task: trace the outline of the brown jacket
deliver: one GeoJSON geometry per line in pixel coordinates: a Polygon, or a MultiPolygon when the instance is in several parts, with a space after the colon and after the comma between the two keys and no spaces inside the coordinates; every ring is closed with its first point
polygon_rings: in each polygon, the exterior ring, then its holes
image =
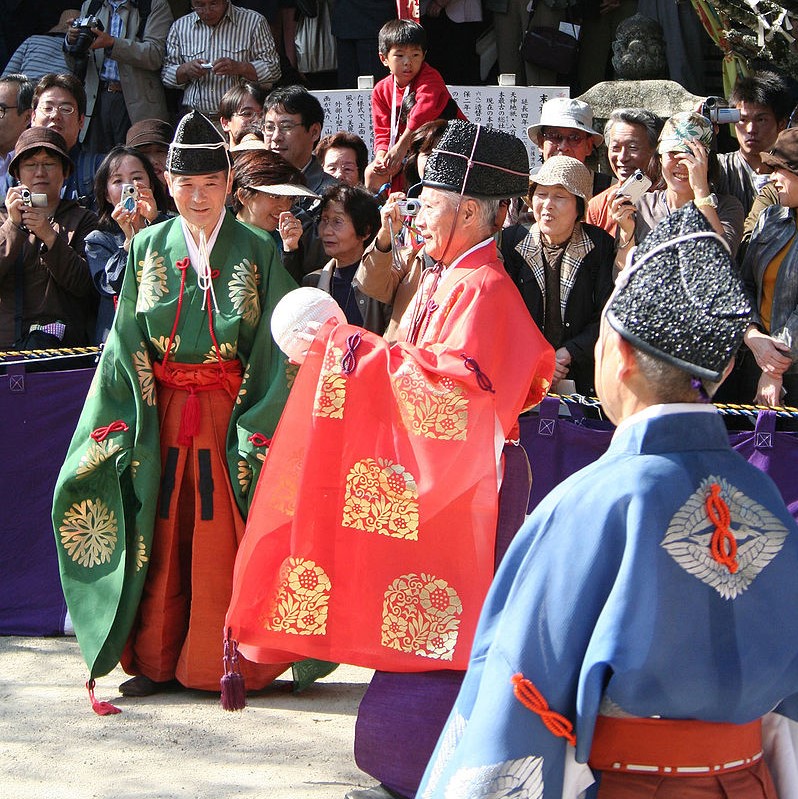
{"type": "Polygon", "coordinates": [[[405,249],[399,252],[398,268],[394,267],[391,252],[383,252],[376,247],[376,241],[372,243],[365,251],[353,282],[366,295],[383,303],[392,305],[391,318],[383,337],[389,342],[395,340],[400,320],[416,293],[419,286],[424,266],[428,261],[422,249],[405,249]]]}
{"type": "Polygon", "coordinates": [[[12,349],[15,341],[15,314],[16,300],[15,283],[16,265],[20,257],[24,278],[22,312],[22,335],[26,334],[33,323],[45,324],[58,321],[67,324],[62,344],[66,347],[89,344],[97,298],[84,252],[84,241],[87,234],[97,228],[97,218],[94,213],[81,207],[73,200],[61,200],[52,221],[59,238],[50,250],[32,234],[22,230],[12,223],[5,208],[0,208],[0,349],[12,349]]]}

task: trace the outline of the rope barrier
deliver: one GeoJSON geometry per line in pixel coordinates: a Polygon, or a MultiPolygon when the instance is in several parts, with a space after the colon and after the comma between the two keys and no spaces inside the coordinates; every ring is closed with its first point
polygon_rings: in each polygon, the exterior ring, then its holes
{"type": "Polygon", "coordinates": [[[0,364],[22,363],[29,361],[56,360],[54,359],[81,357],[88,355],[98,355],[102,348],[95,346],[88,346],[86,347],[79,347],[20,351],[12,350],[0,351],[0,364]]]}
{"type": "MultiPolygon", "coordinates": [[[[756,417],[759,412],[765,410],[775,411],[777,418],[798,418],[798,408],[791,406],[783,406],[771,407],[762,405],[722,403],[713,403],[714,407],[718,410],[721,415],[756,417]]],[[[549,396],[558,398],[562,401],[575,403],[588,407],[601,409],[601,401],[595,397],[589,397],[579,394],[560,394],[550,393],[549,396]]]]}

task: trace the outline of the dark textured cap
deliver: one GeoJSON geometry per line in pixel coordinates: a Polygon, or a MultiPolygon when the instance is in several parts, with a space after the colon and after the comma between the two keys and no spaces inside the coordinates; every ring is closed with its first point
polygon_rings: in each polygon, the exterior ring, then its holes
{"type": "Polygon", "coordinates": [[[762,152],[760,156],[764,163],[774,168],[783,168],[798,175],[798,128],[789,128],[784,130],[778,135],[777,139],[769,153],[762,152]]]}
{"type": "Polygon", "coordinates": [[[448,123],[441,138],[426,162],[422,185],[431,188],[451,191],[478,198],[506,198],[527,194],[529,165],[527,149],[523,142],[514,135],[461,120],[455,120],[448,123]]]}
{"type": "Polygon", "coordinates": [[[149,145],[170,146],[174,135],[174,129],[170,124],[160,119],[153,118],[142,120],[133,124],[128,131],[126,137],[126,145],[133,147],[141,147],[149,145]]]}
{"type": "Polygon", "coordinates": [[[73,164],[68,154],[66,142],[62,136],[52,128],[38,127],[28,128],[21,133],[15,145],[13,158],[8,167],[8,172],[14,176],[18,174],[19,163],[24,154],[44,148],[56,153],[62,158],[65,166],[65,176],[69,176],[73,170],[73,164]]]}
{"type": "Polygon", "coordinates": [[[718,382],[740,344],[749,320],[751,309],[727,247],[692,203],[687,204],[661,221],[634,251],[631,264],[619,275],[615,290],[606,307],[607,321],[619,334],[639,349],[664,360],[701,379],[718,382]]]}
{"type": "Polygon", "coordinates": [[[227,171],[230,167],[227,144],[222,136],[209,119],[197,111],[193,111],[179,121],[174,139],[170,145],[166,163],[166,171],[176,175],[196,175],[227,171]]]}

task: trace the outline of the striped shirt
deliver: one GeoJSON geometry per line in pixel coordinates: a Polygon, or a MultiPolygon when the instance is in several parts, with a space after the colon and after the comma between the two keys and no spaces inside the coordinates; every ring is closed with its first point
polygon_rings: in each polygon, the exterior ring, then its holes
{"type": "Polygon", "coordinates": [[[22,73],[32,80],[37,81],[45,74],[53,72],[57,73],[68,72],[64,58],[63,49],[64,33],[49,33],[31,36],[24,41],[14,53],[3,71],[4,76],[11,73],[22,73]]]}
{"type": "Polygon", "coordinates": [[[217,115],[220,97],[238,81],[238,77],[215,75],[210,72],[201,79],[182,84],[177,83],[177,69],[182,64],[198,59],[208,62],[223,58],[252,63],[260,84],[273,84],[280,76],[280,65],[273,38],[266,18],[257,12],[230,4],[224,16],[216,26],[211,27],[204,23],[196,13],[192,12],[174,22],[167,37],[162,79],[166,86],[184,89],[183,104],[206,114],[217,115]]]}

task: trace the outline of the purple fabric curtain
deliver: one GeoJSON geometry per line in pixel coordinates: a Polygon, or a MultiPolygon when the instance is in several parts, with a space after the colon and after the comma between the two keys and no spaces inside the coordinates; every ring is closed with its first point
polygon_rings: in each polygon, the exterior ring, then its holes
{"type": "Polygon", "coordinates": [[[8,374],[0,377],[0,503],[3,508],[4,523],[0,529],[0,635],[53,635],[62,633],[66,610],[60,583],[51,517],[52,494],[58,472],[63,461],[93,374],[93,369],[26,374],[23,365],[8,365],[8,374]]]}

